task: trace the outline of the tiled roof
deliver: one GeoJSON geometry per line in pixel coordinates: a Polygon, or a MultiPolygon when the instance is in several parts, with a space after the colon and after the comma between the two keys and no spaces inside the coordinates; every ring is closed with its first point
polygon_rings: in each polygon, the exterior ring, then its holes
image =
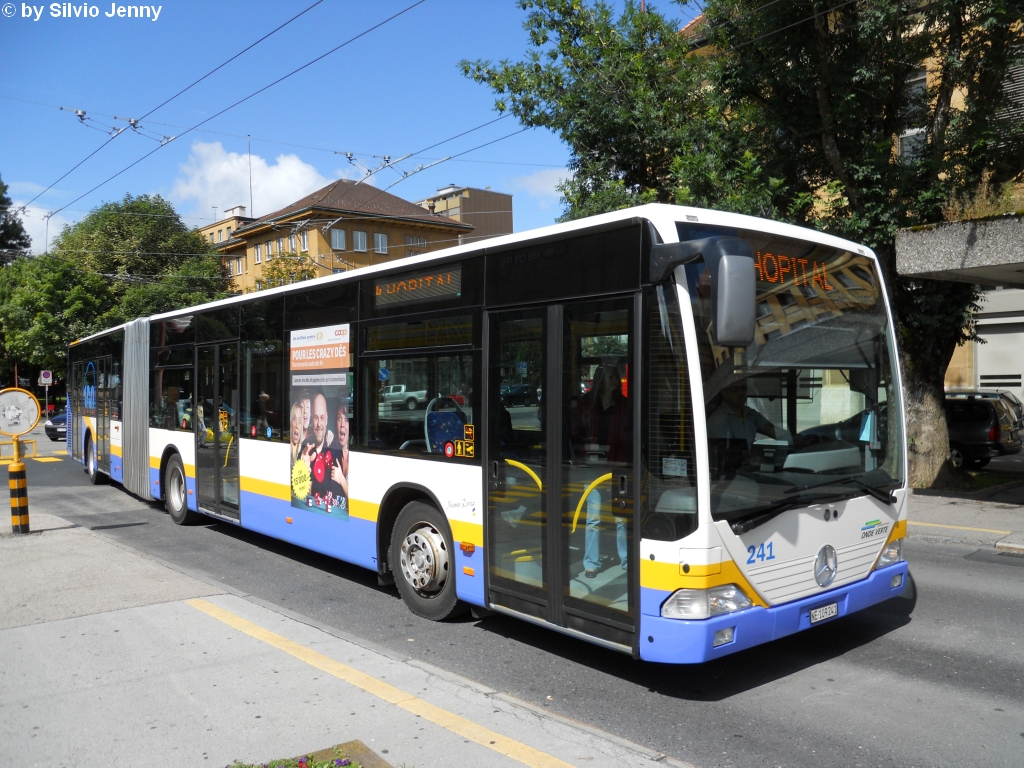
{"type": "Polygon", "coordinates": [[[240,229],[248,229],[311,207],[324,208],[340,212],[416,219],[429,224],[437,224],[469,230],[474,229],[471,225],[459,222],[434,214],[415,204],[366,184],[358,184],[343,178],[279,210],[255,220],[240,229]]]}

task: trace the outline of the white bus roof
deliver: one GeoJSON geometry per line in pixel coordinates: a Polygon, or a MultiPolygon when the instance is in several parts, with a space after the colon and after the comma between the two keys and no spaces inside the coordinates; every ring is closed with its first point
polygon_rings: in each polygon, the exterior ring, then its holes
{"type": "MultiPolygon", "coordinates": [[[[518,233],[497,237],[397,260],[260,291],[256,294],[240,294],[216,301],[149,316],[150,322],[280,295],[369,276],[376,274],[500,248],[510,247],[524,242],[566,234],[595,227],[642,218],[652,222],[665,242],[677,242],[675,223],[696,223],[751,230],[802,240],[851,251],[876,259],[874,252],[865,246],[815,230],[746,215],[691,207],[665,204],[648,204],[518,233]]],[[[127,327],[122,324],[73,342],[78,344],[127,327]]]]}

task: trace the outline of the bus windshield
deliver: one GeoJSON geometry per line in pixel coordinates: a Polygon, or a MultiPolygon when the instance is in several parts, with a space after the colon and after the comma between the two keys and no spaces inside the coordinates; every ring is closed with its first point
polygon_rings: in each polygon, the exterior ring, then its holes
{"type": "Polygon", "coordinates": [[[745,349],[721,347],[714,343],[709,271],[701,261],[686,267],[688,289],[697,332],[707,424],[712,516],[717,520],[727,520],[739,534],[787,509],[867,495],[889,503],[890,491],[902,483],[903,441],[891,329],[876,266],[869,257],[832,247],[749,230],[723,230],[680,224],[681,240],[723,234],[740,237],[751,245],[757,271],[757,320],[754,343],[745,349]]]}

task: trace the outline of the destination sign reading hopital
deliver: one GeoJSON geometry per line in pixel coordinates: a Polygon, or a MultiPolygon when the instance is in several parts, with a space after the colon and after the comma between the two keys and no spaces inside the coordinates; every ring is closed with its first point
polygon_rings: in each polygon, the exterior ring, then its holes
{"type": "Polygon", "coordinates": [[[375,307],[379,307],[434,300],[461,295],[461,264],[449,268],[417,272],[393,277],[375,284],[375,307]]]}

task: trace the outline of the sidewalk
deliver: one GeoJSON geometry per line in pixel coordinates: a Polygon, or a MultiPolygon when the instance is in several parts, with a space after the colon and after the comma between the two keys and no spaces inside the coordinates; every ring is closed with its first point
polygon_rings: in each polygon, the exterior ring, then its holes
{"type": "Polygon", "coordinates": [[[162,564],[101,535],[37,512],[31,516],[33,534],[0,536],[0,744],[0,766],[226,765],[237,759],[257,762],[309,753],[342,742],[360,740],[393,767],[424,768],[439,766],[638,766],[685,764],[414,660],[162,564]]]}
{"type": "Polygon", "coordinates": [[[908,538],[989,545],[1008,552],[1024,554],[1024,483],[1016,482],[975,492],[956,495],[943,495],[936,491],[915,491],[909,501],[908,538]]]}

